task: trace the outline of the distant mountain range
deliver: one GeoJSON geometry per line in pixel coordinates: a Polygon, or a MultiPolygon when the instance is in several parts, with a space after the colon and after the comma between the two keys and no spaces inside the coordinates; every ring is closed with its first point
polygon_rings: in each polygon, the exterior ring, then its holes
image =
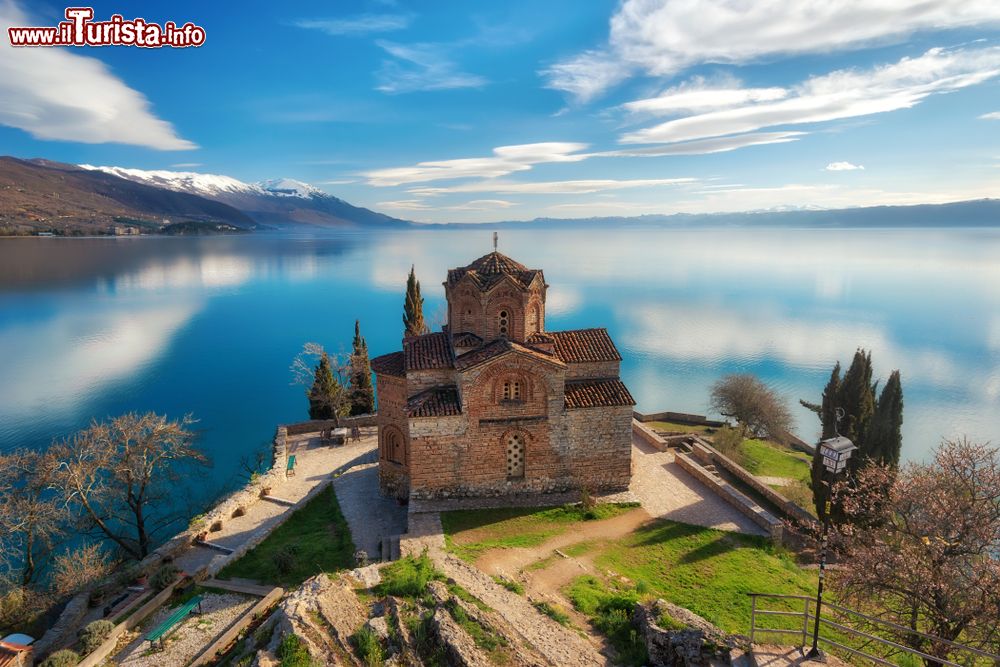
{"type": "Polygon", "coordinates": [[[405,227],[411,223],[355,206],[306,184],[286,179],[250,184],[225,176],[184,172],[154,171],[66,164],[39,159],[23,160],[11,157],[0,157],[0,235],[50,233],[62,235],[86,235],[133,231],[148,233],[192,233],[249,230],[296,224],[338,228],[405,227]]]}
{"type": "MultiPolygon", "coordinates": [[[[149,171],[112,166],[72,165],[39,159],[27,160],[0,156],[0,235],[48,233],[73,235],[139,232],[184,234],[258,230],[262,228],[300,226],[341,229],[432,228],[484,228],[479,224],[421,225],[356,206],[300,181],[281,179],[249,184],[227,176],[191,172],[149,171]]],[[[489,227],[536,229],[540,228],[753,227],[1000,227],[1000,199],[987,199],[935,205],[883,206],[830,210],[816,208],[712,214],[674,214],[566,219],[547,218],[489,223],[489,227]]]]}

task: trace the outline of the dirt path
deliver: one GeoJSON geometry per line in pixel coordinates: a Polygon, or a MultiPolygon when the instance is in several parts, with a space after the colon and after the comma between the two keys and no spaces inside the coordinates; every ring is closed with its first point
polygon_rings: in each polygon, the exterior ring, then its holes
{"type": "MultiPolygon", "coordinates": [[[[482,554],[475,563],[478,568],[490,574],[502,574],[510,576],[531,564],[550,556],[556,551],[571,545],[591,540],[610,540],[617,539],[632,532],[652,518],[642,507],[636,509],[609,519],[583,522],[574,525],[571,530],[552,537],[535,547],[493,549],[482,554]]],[[[470,531],[455,537],[457,543],[476,542],[477,538],[473,535],[478,531],[470,531]]]]}

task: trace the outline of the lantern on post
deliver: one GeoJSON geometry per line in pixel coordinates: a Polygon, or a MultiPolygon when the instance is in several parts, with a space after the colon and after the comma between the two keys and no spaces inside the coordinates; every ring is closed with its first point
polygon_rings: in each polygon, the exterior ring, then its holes
{"type": "MultiPolygon", "coordinates": [[[[824,467],[824,472],[829,474],[832,478],[844,471],[854,450],[858,449],[851,440],[838,434],[835,437],[819,441],[819,451],[824,467]]],[[[822,655],[818,645],[826,560],[830,516],[829,499],[824,516],[819,563],[819,577],[814,624],[814,635],[811,649],[805,656],[810,659],[821,659],[822,655]]],[[[832,491],[832,483],[828,483],[827,497],[832,491]]],[[[837,414],[838,422],[842,415],[842,411],[838,409],[837,414]]]]}

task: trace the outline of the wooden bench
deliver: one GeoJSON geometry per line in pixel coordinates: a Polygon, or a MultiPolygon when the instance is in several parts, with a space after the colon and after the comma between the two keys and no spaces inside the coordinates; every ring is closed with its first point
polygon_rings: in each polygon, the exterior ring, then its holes
{"type": "Polygon", "coordinates": [[[286,470],[286,478],[290,477],[295,475],[296,455],[288,455],[286,470]]]}
{"type": "Polygon", "coordinates": [[[176,610],[162,623],[146,636],[146,640],[152,643],[159,641],[162,647],[163,640],[169,632],[197,608],[199,615],[201,612],[202,595],[196,595],[176,610]]]}

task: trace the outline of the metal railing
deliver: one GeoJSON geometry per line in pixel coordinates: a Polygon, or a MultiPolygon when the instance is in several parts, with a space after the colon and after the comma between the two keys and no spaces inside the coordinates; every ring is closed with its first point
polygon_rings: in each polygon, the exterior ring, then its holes
{"type": "MultiPolygon", "coordinates": [[[[991,663],[996,667],[1000,667],[1000,656],[966,645],[921,632],[832,603],[824,601],[820,623],[819,642],[849,654],[886,667],[897,667],[897,663],[886,658],[902,654],[933,661],[951,667],[966,667],[991,663]],[[926,640],[936,646],[946,646],[954,653],[961,653],[969,659],[965,662],[958,662],[929,654],[852,626],[861,625],[890,634],[916,636],[926,640]],[[825,635],[824,630],[831,629],[839,633],[838,639],[857,640],[856,645],[851,646],[825,635]],[[881,656],[871,652],[875,646],[882,648],[881,656]]],[[[806,596],[781,594],[750,593],[751,601],[750,641],[755,644],[757,635],[761,633],[798,636],[800,647],[808,646],[811,641],[810,624],[815,618],[815,599],[806,596]],[[766,623],[768,618],[788,618],[801,619],[801,628],[797,622],[786,628],[760,627],[758,621],[766,623]],[[762,609],[761,605],[764,600],[783,600],[788,607],[797,607],[801,602],[802,610],[776,609],[762,609]]]]}

